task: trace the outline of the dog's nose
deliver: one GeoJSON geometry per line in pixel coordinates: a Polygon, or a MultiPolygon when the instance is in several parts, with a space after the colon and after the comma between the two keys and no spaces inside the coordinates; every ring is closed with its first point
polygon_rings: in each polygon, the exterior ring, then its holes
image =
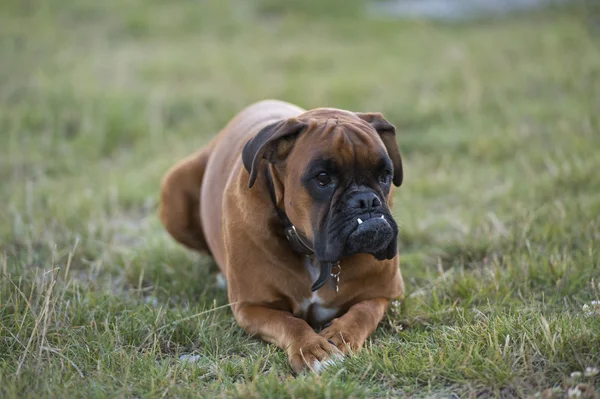
{"type": "Polygon", "coordinates": [[[353,197],[350,203],[352,207],[360,210],[365,212],[369,212],[374,211],[381,207],[382,203],[376,194],[371,192],[366,192],[368,193],[363,193],[357,194],[353,197]]]}

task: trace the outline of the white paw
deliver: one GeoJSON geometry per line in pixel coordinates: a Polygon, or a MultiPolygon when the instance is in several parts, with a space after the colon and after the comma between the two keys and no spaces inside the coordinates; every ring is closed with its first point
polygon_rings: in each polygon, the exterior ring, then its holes
{"type": "Polygon", "coordinates": [[[320,373],[325,367],[319,360],[315,360],[310,367],[312,371],[316,373],[320,373]]]}
{"type": "Polygon", "coordinates": [[[344,358],[343,356],[339,354],[335,354],[332,358],[320,361],[316,359],[313,363],[310,368],[316,373],[319,373],[329,367],[332,366],[338,365],[339,363],[343,362],[344,358]]]}

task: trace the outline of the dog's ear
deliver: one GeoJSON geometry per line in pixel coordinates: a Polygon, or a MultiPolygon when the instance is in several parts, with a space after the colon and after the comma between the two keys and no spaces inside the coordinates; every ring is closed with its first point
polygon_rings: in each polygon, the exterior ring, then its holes
{"type": "Polygon", "coordinates": [[[395,135],[396,131],[395,126],[390,123],[383,117],[381,113],[354,113],[360,118],[368,123],[377,131],[381,138],[392,161],[394,170],[393,177],[393,182],[395,186],[401,186],[403,179],[403,168],[402,161],[395,135]]]}
{"type": "Polygon", "coordinates": [[[289,118],[266,126],[247,142],[242,151],[242,160],[246,170],[250,173],[249,186],[251,189],[256,180],[261,160],[265,159],[271,163],[282,162],[289,154],[299,133],[309,125],[294,118],[289,118]]]}

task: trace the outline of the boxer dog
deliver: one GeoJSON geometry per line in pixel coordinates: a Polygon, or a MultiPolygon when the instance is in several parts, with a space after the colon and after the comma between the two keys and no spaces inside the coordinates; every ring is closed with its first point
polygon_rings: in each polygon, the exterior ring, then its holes
{"type": "Polygon", "coordinates": [[[256,335],[286,351],[293,371],[299,372],[307,368],[317,372],[345,354],[360,349],[385,315],[390,300],[402,297],[404,289],[397,251],[398,228],[390,212],[393,185],[400,186],[403,179],[402,162],[395,136],[395,128],[378,113],[358,113],[332,108],[319,108],[307,111],[288,103],[267,99],[241,110],[209,144],[170,169],[163,179],[161,189],[160,218],[166,229],[178,242],[191,249],[212,255],[227,281],[229,299],[236,322],[249,334],[256,335]]]}

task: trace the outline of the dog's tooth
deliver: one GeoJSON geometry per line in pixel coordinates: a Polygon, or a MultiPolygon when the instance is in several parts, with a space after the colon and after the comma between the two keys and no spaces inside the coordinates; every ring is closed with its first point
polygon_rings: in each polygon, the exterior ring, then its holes
{"type": "Polygon", "coordinates": [[[357,217],[357,221],[359,225],[363,223],[362,219],[358,218],[357,217]]]}
{"type": "Polygon", "coordinates": [[[381,219],[385,219],[384,215],[381,215],[381,219]]]}

